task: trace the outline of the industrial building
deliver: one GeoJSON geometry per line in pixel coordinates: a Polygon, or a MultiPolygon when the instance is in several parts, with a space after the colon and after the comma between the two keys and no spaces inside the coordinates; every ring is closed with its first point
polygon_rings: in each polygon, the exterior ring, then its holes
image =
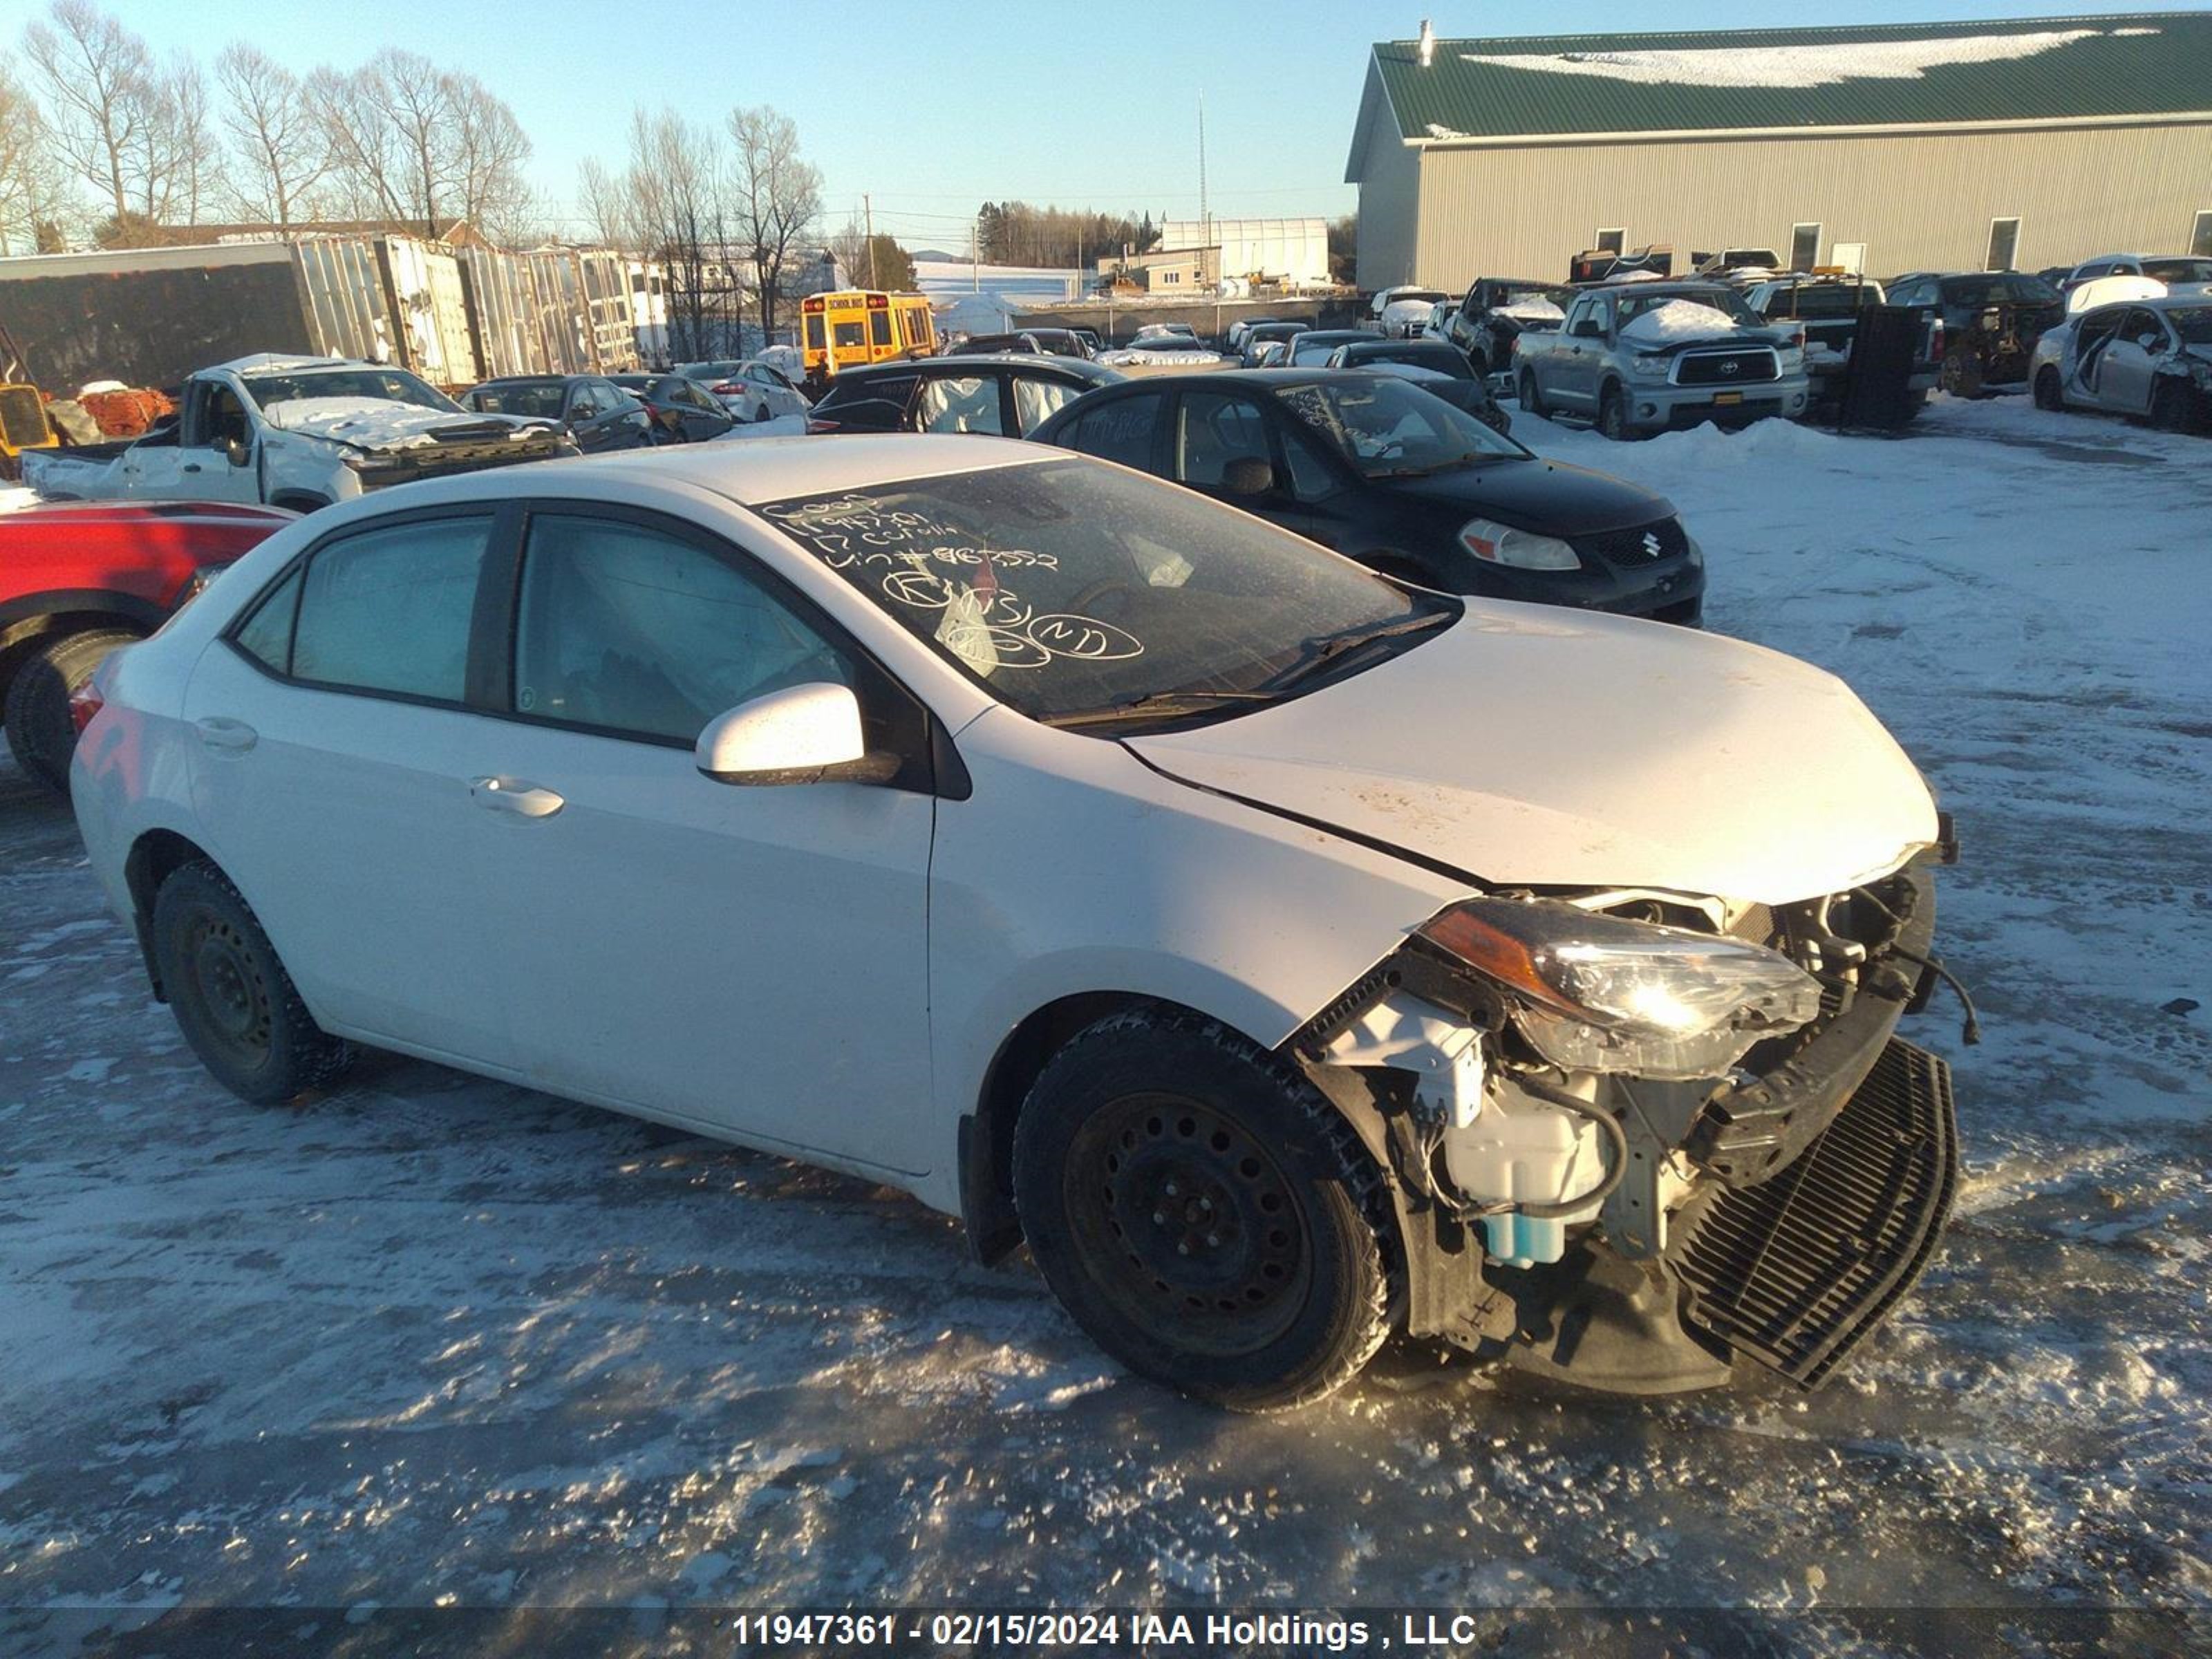
{"type": "Polygon", "coordinates": [[[1266,219],[1212,217],[1188,221],[1168,220],[1162,225],[1159,247],[1169,249],[1217,249],[1216,275],[1275,283],[1286,288],[1322,287],[1329,283],[1327,219],[1309,217],[1266,219]]]}
{"type": "Polygon", "coordinates": [[[1359,189],[1358,281],[1364,289],[1412,283],[1456,291],[1480,275],[1563,278],[1582,249],[1671,245],[1683,270],[1692,252],[1748,246],[1774,248],[1789,264],[1838,264],[1879,276],[1916,269],[2039,269],[2116,251],[2212,253],[2212,13],[2151,13],[2110,16],[1654,34],[1442,40],[1429,35],[1373,46],[1346,174],[1359,189]]]}

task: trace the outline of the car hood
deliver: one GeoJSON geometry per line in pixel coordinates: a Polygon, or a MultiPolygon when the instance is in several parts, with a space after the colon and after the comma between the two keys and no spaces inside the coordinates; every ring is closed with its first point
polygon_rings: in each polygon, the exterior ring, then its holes
{"type": "Polygon", "coordinates": [[[1675,515],[1668,499],[1609,475],[1556,460],[1500,460],[1419,477],[1376,481],[1390,490],[1474,515],[1479,514],[1519,528],[1571,538],[1650,524],[1675,515]]]}
{"type": "Polygon", "coordinates": [[[1808,664],[1745,642],[1662,624],[1514,604],[1469,601],[1467,616],[1445,633],[1386,663],[1302,697],[1202,728],[1128,739],[1131,749],[1166,775],[1440,863],[1492,887],[1644,887],[1777,905],[1844,890],[1886,873],[1938,838],[1934,799],[1910,759],[1843,681],[1808,664]]]}
{"type": "Polygon", "coordinates": [[[551,422],[467,411],[448,412],[396,401],[334,397],[289,399],[264,411],[269,423],[285,431],[369,450],[402,448],[443,441],[485,440],[511,435],[522,436],[553,429],[551,422]]]}

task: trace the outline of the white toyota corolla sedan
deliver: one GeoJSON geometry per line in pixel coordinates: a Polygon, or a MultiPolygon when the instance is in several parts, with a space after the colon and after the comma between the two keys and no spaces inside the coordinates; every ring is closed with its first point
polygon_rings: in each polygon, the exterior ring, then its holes
{"type": "Polygon", "coordinates": [[[1930,983],[1931,877],[1950,837],[1917,770],[1851,692],[1829,674],[1752,645],[1669,627],[1411,589],[1193,493],[1086,458],[992,439],[897,436],[757,441],[536,465],[415,484],[313,515],[260,544],[157,635],[113,657],[81,701],[73,797],[92,862],[191,1046],[216,1079],[251,1102],[332,1085],[357,1043],[397,1050],[895,1184],[962,1218],[985,1261],[1026,1243],[1073,1317],[1133,1370],[1241,1409],[1310,1401],[1346,1381],[1394,1328],[1597,1388],[1644,1393],[1720,1383],[1742,1357],[1813,1386],[1894,1306],[1935,1248],[1957,1165],[1947,1072],[1893,1031],[1930,983]]]}

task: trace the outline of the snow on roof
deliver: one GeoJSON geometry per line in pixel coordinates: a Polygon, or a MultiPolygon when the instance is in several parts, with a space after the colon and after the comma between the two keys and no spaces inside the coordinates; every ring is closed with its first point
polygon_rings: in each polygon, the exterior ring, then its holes
{"type": "Polygon", "coordinates": [[[337,368],[362,366],[348,359],[275,353],[258,353],[213,365],[200,372],[228,371],[242,374],[276,370],[297,371],[306,369],[337,368]]]}
{"type": "Polygon", "coordinates": [[[1737,332],[1738,325],[1731,318],[1712,307],[1688,299],[1671,299],[1639,314],[1621,327],[1622,340],[1667,343],[1724,337],[1737,332]]]}
{"type": "Polygon", "coordinates": [[[1997,62],[2031,57],[2094,36],[2095,28],[1934,39],[1851,41],[1815,45],[1746,46],[1724,48],[1656,49],[1545,54],[1462,53],[1468,63],[1529,71],[1592,76],[1639,83],[1715,87],[1805,88],[1835,84],[1849,79],[1917,79],[1934,67],[1997,62]]]}

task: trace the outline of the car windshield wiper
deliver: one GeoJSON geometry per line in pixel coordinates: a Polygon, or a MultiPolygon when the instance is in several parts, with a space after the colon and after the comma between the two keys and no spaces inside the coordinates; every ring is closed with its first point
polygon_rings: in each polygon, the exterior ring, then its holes
{"type": "Polygon", "coordinates": [[[1138,719],[1166,717],[1210,709],[1224,703],[1275,702],[1277,694],[1268,690],[1219,690],[1194,688],[1149,693],[1127,702],[1047,717],[1043,723],[1059,727],[1138,719]]]}
{"type": "Polygon", "coordinates": [[[1360,647],[1424,631],[1449,622],[1455,614],[1448,610],[1426,613],[1384,627],[1342,633],[1307,641],[1304,653],[1260,686],[1261,692],[1279,692],[1310,678],[1324,669],[1339,664],[1350,653],[1360,647]]]}

